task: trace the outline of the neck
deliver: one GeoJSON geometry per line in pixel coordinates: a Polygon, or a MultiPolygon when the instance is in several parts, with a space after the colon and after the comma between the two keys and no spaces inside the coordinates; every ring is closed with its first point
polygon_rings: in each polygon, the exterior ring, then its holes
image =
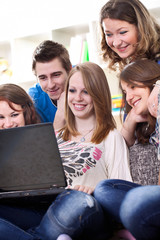
{"type": "Polygon", "coordinates": [[[75,119],[76,121],[76,128],[79,133],[84,133],[82,132],[89,131],[91,129],[95,128],[96,122],[95,115],[93,118],[93,116],[87,119],[81,119],[77,118],[75,119]]]}

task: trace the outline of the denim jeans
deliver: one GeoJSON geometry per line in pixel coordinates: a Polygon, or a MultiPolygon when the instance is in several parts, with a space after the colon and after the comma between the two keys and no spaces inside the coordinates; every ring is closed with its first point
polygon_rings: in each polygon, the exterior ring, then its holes
{"type": "Polygon", "coordinates": [[[120,209],[120,216],[122,221],[124,225],[132,234],[136,239],[145,240],[149,240],[160,239],[160,186],[140,186],[128,192],[125,197],[120,209]]]}
{"type": "Polygon", "coordinates": [[[100,203],[106,214],[106,217],[114,220],[117,222],[121,222],[120,215],[119,213],[121,204],[127,192],[133,188],[137,187],[140,185],[131,182],[117,179],[102,180],[96,187],[93,196],[94,194],[95,199],[100,203]]]}
{"type": "Polygon", "coordinates": [[[11,223],[5,220],[0,218],[0,240],[39,240],[35,238],[31,235],[15,225],[14,225],[11,223]]]}
{"type": "MultiPolygon", "coordinates": [[[[67,234],[71,237],[75,239],[96,239],[98,240],[106,238],[106,234],[104,229],[106,228],[102,209],[99,203],[92,196],[82,192],[73,190],[66,190],[56,198],[57,199],[53,202],[44,215],[39,225],[32,227],[25,231],[17,226],[2,219],[0,223],[3,223],[0,229],[6,229],[6,231],[0,231],[0,239],[4,239],[9,240],[11,239],[18,240],[22,239],[27,240],[39,239],[48,240],[56,240],[60,234],[67,234]],[[4,233],[4,238],[2,237],[4,233]]],[[[22,217],[25,218],[25,215],[22,217]]]]}
{"type": "Polygon", "coordinates": [[[4,219],[13,224],[24,230],[26,230],[35,226],[38,226],[40,223],[43,217],[49,206],[43,206],[43,204],[39,204],[39,202],[33,202],[29,204],[30,203],[23,202],[23,200],[17,203],[11,200],[6,203],[2,204],[0,201],[0,218],[4,219]]]}

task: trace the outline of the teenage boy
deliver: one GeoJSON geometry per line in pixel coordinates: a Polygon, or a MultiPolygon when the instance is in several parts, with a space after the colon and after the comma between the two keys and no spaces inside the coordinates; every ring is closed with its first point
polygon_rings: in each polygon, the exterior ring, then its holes
{"type": "Polygon", "coordinates": [[[54,122],[55,114],[57,110],[57,100],[63,97],[65,82],[72,67],[67,49],[62,45],[56,42],[50,40],[46,40],[41,43],[36,48],[33,54],[32,69],[38,81],[34,86],[30,88],[28,92],[32,99],[34,103],[36,110],[40,117],[42,122],[54,122]]]}

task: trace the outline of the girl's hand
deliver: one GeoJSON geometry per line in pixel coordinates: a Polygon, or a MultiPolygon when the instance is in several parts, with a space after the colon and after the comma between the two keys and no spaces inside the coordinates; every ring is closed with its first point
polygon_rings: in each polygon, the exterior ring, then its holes
{"type": "Polygon", "coordinates": [[[149,109],[150,114],[156,118],[157,116],[158,99],[159,88],[158,86],[155,86],[152,91],[148,99],[147,105],[148,107],[148,111],[149,109]]]}
{"type": "Polygon", "coordinates": [[[72,189],[84,192],[88,194],[92,194],[94,190],[94,188],[82,185],[77,185],[72,189]]]}
{"type": "Polygon", "coordinates": [[[146,122],[148,119],[148,114],[142,114],[144,115],[140,114],[136,114],[136,112],[134,108],[132,108],[128,114],[127,117],[129,118],[127,119],[129,122],[129,126],[131,123],[132,122],[138,123],[142,122],[146,122]]]}

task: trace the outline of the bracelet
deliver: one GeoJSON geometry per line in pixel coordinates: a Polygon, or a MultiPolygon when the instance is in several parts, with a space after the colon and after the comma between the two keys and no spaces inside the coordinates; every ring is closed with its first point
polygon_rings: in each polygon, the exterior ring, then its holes
{"type": "Polygon", "coordinates": [[[157,80],[155,84],[152,85],[155,86],[156,86],[160,88],[160,80],[157,80]]]}

